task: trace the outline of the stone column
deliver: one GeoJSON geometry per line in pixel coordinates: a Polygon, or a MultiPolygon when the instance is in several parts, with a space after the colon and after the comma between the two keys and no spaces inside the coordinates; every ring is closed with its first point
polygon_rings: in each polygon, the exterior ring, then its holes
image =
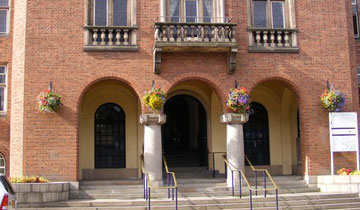
{"type": "Polygon", "coordinates": [[[140,123],[144,125],[144,163],[145,171],[149,174],[150,182],[151,186],[157,186],[162,185],[162,146],[161,129],[161,125],[166,122],[166,115],[162,114],[142,114],[140,117],[140,123]]]}
{"type": "MultiPolygon", "coordinates": [[[[243,124],[249,120],[249,116],[250,115],[246,114],[226,113],[221,116],[221,122],[227,124],[227,131],[226,135],[227,147],[227,159],[230,163],[233,170],[242,170],[245,174],[245,164],[244,143],[243,124]]],[[[227,170],[227,183],[228,187],[232,187],[232,180],[231,171],[229,167],[227,170]]],[[[239,182],[239,174],[234,172],[234,183],[237,185],[239,182]]]]}
{"type": "Polygon", "coordinates": [[[160,0],[160,22],[166,22],[166,16],[165,18],[166,14],[166,0],[160,0]]]}

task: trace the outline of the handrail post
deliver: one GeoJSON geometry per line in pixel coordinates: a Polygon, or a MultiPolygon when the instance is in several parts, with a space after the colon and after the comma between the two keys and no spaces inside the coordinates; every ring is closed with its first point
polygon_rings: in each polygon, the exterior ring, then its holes
{"type": "Polygon", "coordinates": [[[265,171],[263,172],[264,182],[264,196],[265,198],[267,194],[266,187],[266,180],[267,176],[265,171]]]}
{"type": "Polygon", "coordinates": [[[146,191],[145,186],[145,176],[142,172],[142,177],[143,181],[142,179],[143,183],[143,188],[144,200],[146,198],[146,194],[145,189],[146,191]]]}
{"type": "Polygon", "coordinates": [[[253,190],[249,189],[250,199],[250,210],[252,210],[252,191],[253,190]]]}
{"type": "Polygon", "coordinates": [[[227,168],[226,163],[224,163],[225,173],[225,179],[227,179],[227,168]]]}
{"type": "Polygon", "coordinates": [[[255,171],[255,191],[256,197],[258,193],[257,190],[257,171],[255,171]]]}
{"type": "Polygon", "coordinates": [[[150,200],[151,194],[150,196],[151,191],[150,193],[150,186],[148,189],[148,210],[150,210],[151,202],[150,204],[151,201],[150,200]]]}
{"type": "Polygon", "coordinates": [[[276,210],[278,210],[278,189],[274,190],[276,191],[276,210]]]}
{"type": "MultiPolygon", "coordinates": [[[[145,182],[146,196],[145,200],[146,199],[147,201],[148,197],[148,183],[146,177],[145,180],[146,178],[145,182]]],[[[146,175],[145,174],[145,176],[146,176],[146,175]]]]}
{"type": "Polygon", "coordinates": [[[242,178],[240,170],[239,173],[239,184],[240,194],[240,198],[242,198],[242,179],[241,181],[242,178]]]}
{"type": "MultiPolygon", "coordinates": [[[[175,186],[174,185],[173,175],[171,175],[172,177],[171,182],[171,186],[175,186]]],[[[174,200],[174,188],[172,188],[172,200],[174,200]]]]}
{"type": "Polygon", "coordinates": [[[215,178],[215,153],[212,153],[212,157],[213,169],[213,178],[215,178]]]}
{"type": "Polygon", "coordinates": [[[169,179],[169,175],[167,172],[167,179],[168,193],[168,199],[170,199],[170,190],[169,185],[170,187],[169,179]]]}
{"type": "Polygon", "coordinates": [[[176,210],[178,209],[178,187],[176,187],[176,210]]]}
{"type": "Polygon", "coordinates": [[[231,171],[232,177],[232,196],[234,196],[234,182],[233,171],[231,171]]]}

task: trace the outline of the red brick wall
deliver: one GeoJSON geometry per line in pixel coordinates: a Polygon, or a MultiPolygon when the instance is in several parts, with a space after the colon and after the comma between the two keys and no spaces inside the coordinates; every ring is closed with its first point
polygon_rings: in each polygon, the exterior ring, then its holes
{"type": "MultiPolygon", "coordinates": [[[[274,79],[282,81],[297,95],[300,109],[302,146],[303,173],[313,175],[330,173],[328,113],[321,106],[319,98],[326,84],[327,79],[347,95],[346,111],[357,111],[357,93],[354,89],[354,70],[355,51],[351,24],[343,24],[352,20],[349,0],[330,0],[324,1],[304,0],[296,1],[296,19],[300,52],[295,54],[279,53],[248,53],[247,10],[246,1],[234,0],[227,1],[226,15],[234,18],[232,22],[237,22],[237,39],[239,46],[236,70],[233,75],[227,74],[227,56],[221,53],[163,53],[161,74],[157,75],[153,74],[152,48],[154,43],[152,27],[156,18],[160,13],[160,0],[137,0],[138,40],[139,52],[111,52],[87,53],[82,50],[84,39],[83,29],[85,18],[84,0],[40,0],[28,2],[25,80],[24,143],[24,171],[26,175],[42,175],[54,180],[76,180],[78,176],[78,107],[83,91],[94,81],[103,78],[116,78],[127,82],[141,98],[144,91],[150,88],[152,79],[168,90],[177,82],[190,79],[197,79],[207,82],[220,96],[223,104],[228,89],[234,85],[234,80],[238,80],[239,84],[251,90],[261,82],[274,79]],[[63,95],[64,106],[55,114],[36,114],[36,98],[39,92],[47,88],[49,81],[53,81],[54,89],[63,95]]],[[[8,127],[8,117],[3,126],[8,127]]],[[[4,136],[8,139],[8,130],[4,136]]],[[[10,47],[5,52],[10,52],[10,47]]]]}
{"type": "Polygon", "coordinates": [[[9,174],[9,162],[10,164],[9,155],[9,151],[10,129],[10,125],[11,97],[11,69],[12,47],[12,41],[13,23],[12,18],[13,20],[13,6],[14,2],[10,1],[11,5],[10,12],[10,32],[8,36],[0,36],[0,65],[6,65],[8,74],[7,75],[8,79],[7,84],[7,111],[5,115],[0,115],[0,153],[5,157],[6,161],[6,173],[9,174]]]}

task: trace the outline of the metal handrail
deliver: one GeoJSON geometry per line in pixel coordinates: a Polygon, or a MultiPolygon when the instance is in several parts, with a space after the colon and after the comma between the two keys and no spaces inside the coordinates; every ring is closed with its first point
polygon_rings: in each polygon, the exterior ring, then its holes
{"type": "Polygon", "coordinates": [[[257,186],[257,177],[256,180],[256,184],[255,189],[252,188],[243,171],[242,170],[234,169],[235,167],[227,160],[226,155],[222,155],[225,163],[225,176],[226,178],[227,174],[226,172],[228,167],[231,171],[232,175],[232,194],[234,197],[234,181],[233,172],[239,172],[239,182],[240,196],[241,199],[242,195],[242,189],[241,178],[242,176],[247,185],[249,191],[250,199],[250,209],[252,210],[252,191],[255,191],[256,195],[258,191],[264,191],[264,197],[266,197],[266,191],[273,190],[275,190],[276,198],[276,210],[278,210],[278,187],[272,178],[269,172],[265,169],[255,169],[246,156],[245,157],[249,163],[253,171],[257,172],[258,171],[264,171],[264,174],[266,173],[267,174],[274,185],[274,189],[266,189],[266,179],[265,174],[264,177],[264,188],[262,189],[258,189],[257,186]]]}
{"type": "Polygon", "coordinates": [[[255,177],[255,188],[256,196],[258,191],[264,191],[264,197],[266,197],[266,195],[267,191],[274,190],[275,190],[276,198],[276,209],[278,209],[278,187],[271,175],[267,169],[257,169],[253,166],[251,162],[245,154],[245,158],[251,168],[251,169],[255,174],[254,179],[255,177]],[[263,172],[264,186],[264,188],[262,189],[257,189],[257,172],[263,172]],[[266,180],[267,177],[269,177],[270,181],[271,181],[274,188],[275,189],[267,189],[266,180]]]}
{"type": "Polygon", "coordinates": [[[169,172],[165,158],[164,156],[163,158],[164,164],[168,178],[167,181],[167,186],[151,186],[149,175],[145,170],[144,165],[144,157],[145,156],[141,155],[141,166],[143,182],[144,195],[144,199],[149,201],[148,202],[148,210],[150,210],[151,206],[151,189],[168,189],[168,198],[170,198],[170,189],[172,189],[172,200],[174,200],[174,189],[176,192],[175,196],[176,202],[176,210],[178,209],[178,185],[176,177],[174,172],[169,172]],[[169,182],[169,178],[170,174],[172,178],[171,184],[171,186],[169,182]]]}
{"type": "MultiPolygon", "coordinates": [[[[268,171],[267,169],[257,169],[253,166],[251,162],[246,155],[245,158],[251,168],[251,169],[255,174],[255,187],[257,190],[257,172],[263,172],[264,182],[264,195],[266,198],[266,191],[269,190],[278,190],[278,186],[277,185],[273,179],[271,175],[268,171]],[[266,189],[266,176],[269,177],[269,178],[272,183],[274,187],[274,189],[266,189]]],[[[257,192],[256,193],[257,195],[257,192]]]]}
{"type": "MultiPolygon", "coordinates": [[[[213,178],[217,177],[216,176],[215,160],[215,155],[218,154],[226,154],[226,152],[213,152],[207,151],[208,153],[208,157],[211,153],[212,157],[212,170],[213,178]]],[[[209,167],[208,165],[208,169],[209,171],[209,167]]]]}

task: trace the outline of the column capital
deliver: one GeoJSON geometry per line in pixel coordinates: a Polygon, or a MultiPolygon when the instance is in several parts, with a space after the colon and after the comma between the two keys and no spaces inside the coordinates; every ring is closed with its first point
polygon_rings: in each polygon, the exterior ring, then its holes
{"type": "Polygon", "coordinates": [[[166,115],[164,114],[159,114],[153,113],[151,114],[141,114],[140,117],[140,124],[147,125],[152,124],[156,124],[161,125],[165,123],[166,123],[166,115]]]}
{"type": "Polygon", "coordinates": [[[221,123],[228,124],[244,124],[248,122],[249,118],[249,114],[245,113],[246,114],[232,113],[224,113],[220,118],[221,123]]]}

